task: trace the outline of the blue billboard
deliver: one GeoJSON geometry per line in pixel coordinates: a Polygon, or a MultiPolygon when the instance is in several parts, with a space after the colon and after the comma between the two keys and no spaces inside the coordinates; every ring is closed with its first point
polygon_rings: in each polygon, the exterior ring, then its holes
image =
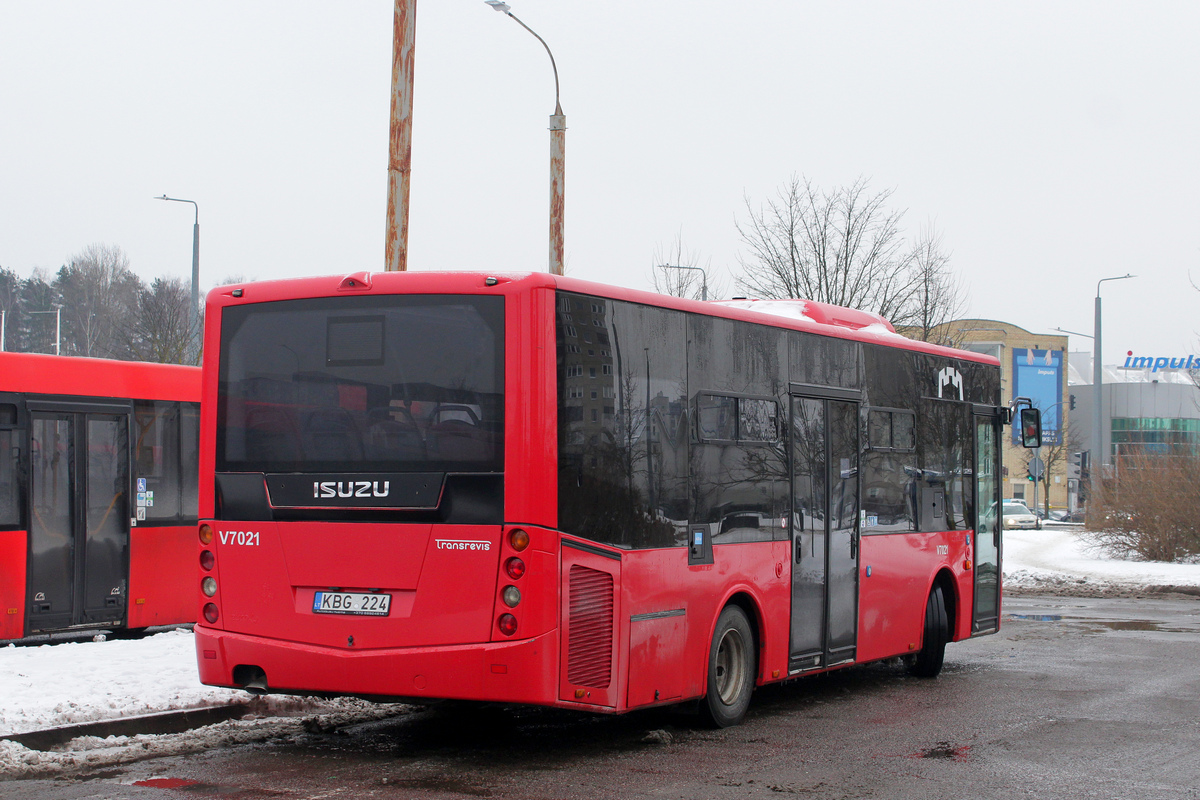
{"type": "MultiPolygon", "coordinates": [[[[1013,348],[1013,397],[1023,397],[1031,399],[1034,408],[1040,409],[1043,429],[1042,440],[1043,445],[1055,445],[1062,443],[1062,425],[1063,391],[1062,385],[1063,353],[1058,350],[1040,350],[1025,348],[1013,348]]],[[[1014,443],[1019,445],[1019,431],[1015,425],[1013,431],[1014,443]]]]}

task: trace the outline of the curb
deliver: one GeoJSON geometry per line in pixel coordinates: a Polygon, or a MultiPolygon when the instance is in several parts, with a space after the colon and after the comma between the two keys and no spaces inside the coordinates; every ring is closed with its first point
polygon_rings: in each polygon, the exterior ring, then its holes
{"type": "Polygon", "coordinates": [[[237,703],[228,705],[159,713],[77,724],[17,734],[0,735],[0,740],[12,741],[33,750],[45,751],[81,736],[94,736],[100,738],[111,736],[132,736],[140,734],[158,734],[177,733],[245,716],[249,710],[248,703],[237,703]]]}

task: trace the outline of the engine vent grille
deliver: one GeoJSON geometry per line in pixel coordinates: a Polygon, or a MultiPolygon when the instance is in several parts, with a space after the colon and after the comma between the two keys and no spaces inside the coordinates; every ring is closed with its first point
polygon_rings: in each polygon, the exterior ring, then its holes
{"type": "Polygon", "coordinates": [[[575,685],[601,689],[609,687],[611,679],[614,611],[613,592],[613,576],[608,573],[573,564],[570,574],[568,661],[568,681],[575,685]]]}

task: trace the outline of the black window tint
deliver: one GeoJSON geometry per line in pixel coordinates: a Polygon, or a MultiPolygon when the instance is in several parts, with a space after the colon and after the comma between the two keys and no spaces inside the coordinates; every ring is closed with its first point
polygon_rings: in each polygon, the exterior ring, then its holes
{"type": "Polygon", "coordinates": [[[557,304],[559,487],[559,528],[570,533],[620,547],[645,548],[682,545],[686,538],[689,502],[687,472],[689,438],[685,325],[683,313],[583,296],[572,304],[566,297],[557,304]],[[611,342],[611,349],[583,351],[570,345],[569,318],[598,332],[597,340],[611,342]]]}
{"type": "Polygon", "coordinates": [[[808,333],[792,332],[788,334],[790,381],[797,383],[853,389],[860,388],[862,381],[862,346],[857,342],[823,337],[808,333]]]}
{"type": "Polygon", "coordinates": [[[134,401],[135,428],[136,488],[136,509],[144,509],[144,519],[149,522],[181,519],[180,429],[179,403],[166,401],[134,401]]]}
{"type": "Polygon", "coordinates": [[[198,492],[199,426],[200,405],[196,403],[180,403],[180,414],[181,512],[184,519],[195,520],[198,516],[198,492]]]}
{"type": "Polygon", "coordinates": [[[223,310],[217,449],[217,471],[294,472],[353,472],[502,471],[503,461],[503,297],[391,295],[323,298],[239,306],[223,310]]]}
{"type": "Polygon", "coordinates": [[[897,449],[910,450],[915,447],[914,429],[915,425],[915,417],[913,413],[899,412],[893,412],[891,416],[892,424],[892,446],[897,449]]]}
{"type": "Polygon", "coordinates": [[[723,440],[732,441],[736,439],[736,399],[729,396],[702,394],[697,397],[698,429],[701,439],[710,440],[723,440]]]}
{"type": "Polygon", "coordinates": [[[868,447],[875,449],[890,448],[892,439],[891,414],[886,411],[871,409],[868,413],[868,447]]]}
{"type": "MultiPolygon", "coordinates": [[[[21,490],[18,467],[19,459],[18,449],[22,431],[15,429],[0,429],[0,526],[8,528],[19,527],[21,520],[20,506],[21,490]]],[[[15,424],[15,407],[13,407],[13,424],[15,424]]]]}
{"type": "Polygon", "coordinates": [[[708,525],[714,544],[787,538],[786,522],[790,506],[787,453],[776,426],[780,398],[787,398],[787,344],[786,331],[743,322],[693,315],[688,317],[688,384],[697,393],[695,400],[699,413],[710,401],[705,398],[728,392],[723,401],[743,430],[721,427],[721,437],[707,435],[705,423],[698,422],[690,458],[693,499],[691,523],[708,525]]]}
{"type": "Polygon", "coordinates": [[[0,425],[16,425],[17,421],[17,409],[14,404],[0,403],[0,425]]]}
{"type": "Polygon", "coordinates": [[[766,442],[772,442],[778,438],[777,417],[778,404],[773,400],[767,400],[752,398],[739,398],[739,421],[738,438],[743,441],[766,442]]]}

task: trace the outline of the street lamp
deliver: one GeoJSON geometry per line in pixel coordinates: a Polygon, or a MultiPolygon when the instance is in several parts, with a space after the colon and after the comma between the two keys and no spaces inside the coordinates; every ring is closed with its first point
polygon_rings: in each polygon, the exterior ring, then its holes
{"type": "Polygon", "coordinates": [[[565,132],[566,126],[559,99],[559,79],[553,55],[545,41],[534,31],[511,12],[509,5],[501,0],[485,0],[486,4],[513,19],[541,42],[550,58],[555,81],[555,94],[556,104],[554,112],[550,117],[551,148],[550,155],[551,181],[549,244],[549,267],[552,274],[563,275],[564,231],[565,132]]]}
{"type": "Polygon", "coordinates": [[[707,302],[707,281],[705,269],[696,266],[674,265],[662,264],[664,265],[658,265],[659,268],[666,269],[692,270],[699,271],[702,276],[702,300],[707,302]]]}
{"type": "Polygon", "coordinates": [[[62,306],[56,304],[53,311],[30,311],[29,314],[48,314],[52,313],[56,315],[56,328],[55,351],[55,355],[61,355],[61,314],[62,306]]]}
{"type": "Polygon", "coordinates": [[[198,205],[195,201],[168,197],[164,194],[156,199],[167,201],[190,203],[195,207],[195,218],[193,236],[191,289],[190,295],[191,299],[189,318],[189,355],[194,361],[198,351],[195,340],[199,332],[199,323],[198,319],[199,307],[199,238],[200,232],[198,220],[198,205]]]}
{"type": "Polygon", "coordinates": [[[1089,505],[1097,497],[1101,482],[1102,465],[1109,460],[1102,438],[1103,427],[1102,356],[1102,316],[1100,286],[1103,282],[1117,280],[1135,278],[1131,273],[1124,276],[1118,276],[1101,279],[1097,282],[1097,289],[1095,299],[1093,371],[1094,397],[1093,439],[1096,457],[1092,457],[1092,467],[1089,505]]]}

